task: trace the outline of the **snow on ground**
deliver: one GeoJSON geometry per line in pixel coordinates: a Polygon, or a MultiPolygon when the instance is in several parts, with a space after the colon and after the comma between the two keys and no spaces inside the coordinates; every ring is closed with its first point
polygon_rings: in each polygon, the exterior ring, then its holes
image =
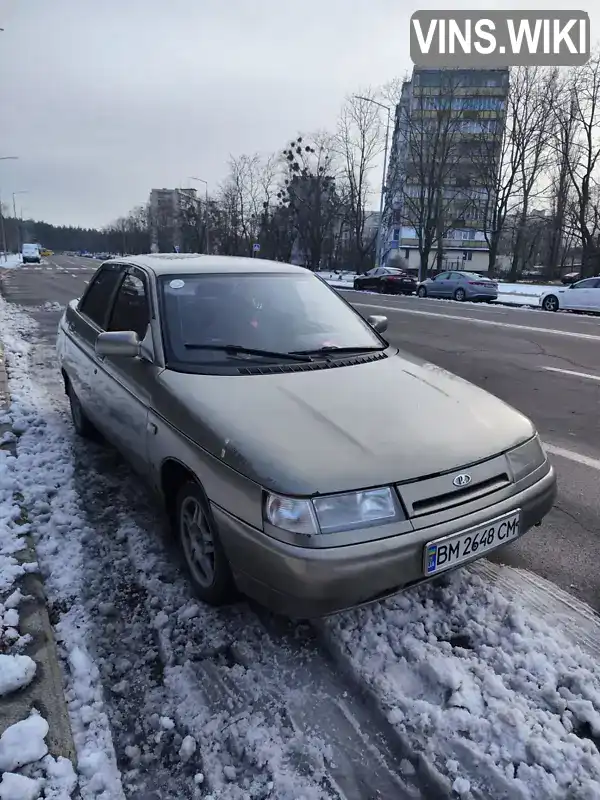
{"type": "Polygon", "coordinates": [[[44,346],[35,339],[35,324],[28,316],[0,299],[0,320],[9,361],[13,424],[19,435],[15,473],[34,537],[66,675],[68,704],[77,754],[81,797],[107,799],[176,797],[180,800],[209,795],[214,800],[327,800],[339,797],[335,785],[380,785],[382,796],[404,797],[402,769],[382,768],[383,757],[345,768],[344,747],[381,753],[383,745],[347,722],[358,717],[345,690],[336,688],[334,673],[310,637],[284,631],[275,633],[244,603],[218,611],[195,601],[170,545],[165,542],[164,519],[126,466],[110,448],[75,441],[56,368],[44,346]]]}
{"type": "Polygon", "coordinates": [[[22,258],[20,254],[7,254],[7,259],[6,261],[4,255],[0,255],[0,268],[13,268],[17,267],[22,266],[22,258]]]}
{"type": "Polygon", "coordinates": [[[483,789],[496,800],[598,800],[600,793],[600,665],[550,625],[532,616],[518,602],[512,603],[478,575],[465,571],[455,574],[439,585],[431,584],[381,604],[338,616],[324,623],[345,658],[349,659],[358,677],[367,684],[391,723],[418,749],[427,754],[440,769],[454,777],[454,790],[483,789]]]}
{"type": "MultiPolygon", "coordinates": [[[[19,578],[38,569],[36,563],[21,564],[18,555],[26,546],[25,536],[30,528],[23,518],[19,500],[21,485],[18,459],[4,446],[14,441],[14,435],[5,432],[0,449],[0,699],[28,686],[35,677],[37,666],[35,660],[22,652],[30,641],[28,636],[21,636],[19,632],[19,607],[26,598],[16,584],[19,578]]],[[[0,738],[0,800],[36,800],[44,790],[44,797],[56,800],[68,800],[75,785],[75,778],[71,763],[65,759],[56,760],[47,754],[45,739],[49,727],[41,715],[34,712],[31,716],[8,727],[0,738]]],[[[2,413],[0,422],[7,422],[7,416],[2,413]]]]}

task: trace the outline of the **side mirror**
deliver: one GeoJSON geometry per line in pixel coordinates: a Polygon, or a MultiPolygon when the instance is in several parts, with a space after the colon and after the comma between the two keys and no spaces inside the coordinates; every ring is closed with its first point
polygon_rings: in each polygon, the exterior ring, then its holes
{"type": "Polygon", "coordinates": [[[134,358],[139,356],[141,349],[141,343],[137,334],[133,331],[112,331],[99,334],[96,340],[95,347],[96,354],[100,356],[118,356],[134,358]]]}
{"type": "Polygon", "coordinates": [[[376,332],[381,333],[385,332],[388,327],[388,318],[385,316],[375,315],[367,317],[367,321],[376,332]]]}

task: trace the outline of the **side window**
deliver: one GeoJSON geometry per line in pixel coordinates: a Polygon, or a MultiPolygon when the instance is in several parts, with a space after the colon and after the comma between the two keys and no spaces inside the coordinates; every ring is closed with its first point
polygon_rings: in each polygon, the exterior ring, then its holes
{"type": "Polygon", "coordinates": [[[150,320],[150,309],[145,285],[142,279],[132,274],[127,274],[124,279],[118,291],[114,305],[108,329],[110,331],[135,331],[141,340],[145,337],[150,320]]]}
{"type": "Polygon", "coordinates": [[[596,279],[587,279],[579,282],[573,285],[573,289],[587,289],[592,288],[596,286],[596,279]]]}
{"type": "Polygon", "coordinates": [[[107,268],[101,268],[94,277],[82,301],[79,305],[79,312],[83,315],[87,317],[99,327],[104,328],[105,323],[111,299],[114,291],[122,273],[118,270],[107,268]]]}

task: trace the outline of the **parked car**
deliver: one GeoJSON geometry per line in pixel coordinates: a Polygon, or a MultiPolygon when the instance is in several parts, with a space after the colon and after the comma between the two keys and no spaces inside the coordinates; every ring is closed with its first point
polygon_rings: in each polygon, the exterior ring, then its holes
{"type": "Polygon", "coordinates": [[[41,254],[39,244],[27,243],[22,244],[22,259],[23,263],[41,263],[41,254]]]}
{"type": "Polygon", "coordinates": [[[566,274],[562,277],[561,281],[564,285],[568,285],[576,282],[581,279],[581,274],[578,272],[572,272],[566,274]]]}
{"type": "Polygon", "coordinates": [[[381,267],[372,269],[363,275],[356,276],[354,280],[354,289],[361,290],[367,290],[390,294],[399,294],[410,295],[416,292],[418,283],[416,279],[400,269],[381,267]]]}
{"type": "Polygon", "coordinates": [[[223,604],[242,592],[279,613],[308,619],[376,600],[440,575],[519,538],[549,512],[556,494],[556,478],[531,421],[501,400],[451,374],[400,351],[381,337],[388,323],[384,316],[363,317],[322,279],[304,268],[263,260],[217,256],[153,255],[110,260],[98,269],[82,297],[69,303],[59,325],[57,353],[75,429],[81,436],[102,436],[114,444],[163,499],[198,596],[210,604],[223,604]]]}
{"type": "Polygon", "coordinates": [[[53,251],[47,248],[42,248],[40,252],[42,257],[49,257],[53,255],[53,251]]]}
{"type": "Polygon", "coordinates": [[[465,271],[446,271],[424,281],[418,286],[417,295],[422,298],[429,297],[453,299],[459,301],[479,301],[492,302],[498,298],[498,286],[497,282],[487,277],[483,277],[476,273],[465,271]]]}
{"type": "Polygon", "coordinates": [[[600,313],[600,276],[584,279],[572,284],[567,288],[554,287],[545,291],[540,295],[539,302],[542,309],[549,311],[567,310],[594,313],[600,313]]]}

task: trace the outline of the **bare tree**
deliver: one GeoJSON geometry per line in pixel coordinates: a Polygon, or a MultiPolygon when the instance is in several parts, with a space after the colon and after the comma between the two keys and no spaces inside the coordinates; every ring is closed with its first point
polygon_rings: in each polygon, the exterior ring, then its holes
{"type": "Polygon", "coordinates": [[[376,234],[366,236],[365,225],[368,213],[367,208],[369,199],[372,193],[369,179],[377,157],[382,151],[382,128],[379,107],[369,100],[374,98],[374,92],[367,90],[362,93],[361,97],[348,96],[339,117],[337,133],[334,139],[334,146],[340,157],[346,204],[344,216],[352,246],[351,251],[354,258],[354,266],[357,272],[362,272],[369,256],[373,251],[376,234]]]}
{"type": "Polygon", "coordinates": [[[568,115],[565,108],[557,117],[565,138],[570,135],[570,147],[565,159],[574,201],[571,211],[573,224],[578,234],[582,250],[582,274],[587,275],[593,273],[600,263],[600,222],[598,209],[600,190],[599,186],[600,144],[598,137],[600,129],[600,54],[596,54],[584,66],[573,68],[568,79],[568,115]]]}
{"type": "Polygon", "coordinates": [[[296,251],[299,258],[311,269],[317,270],[326,258],[332,259],[334,248],[334,226],[340,222],[340,216],[343,209],[343,201],[336,188],[337,167],[336,155],[331,136],[321,133],[306,137],[300,136],[283,151],[283,162],[287,171],[282,189],[283,201],[290,211],[290,218],[296,234],[296,251]]]}
{"type": "Polygon", "coordinates": [[[540,177],[549,163],[549,145],[552,128],[551,110],[556,96],[556,76],[554,72],[524,66],[511,72],[506,102],[506,112],[495,120],[481,121],[484,130],[479,134],[477,146],[472,150],[475,167],[474,189],[479,196],[483,231],[489,250],[489,273],[495,272],[500,244],[506,227],[510,224],[512,237],[511,280],[515,279],[526,249],[528,221],[532,202],[544,188],[540,186],[540,177]]]}
{"type": "Polygon", "coordinates": [[[265,237],[265,227],[270,217],[270,209],[277,204],[278,181],[280,169],[279,162],[275,155],[264,157],[259,154],[230,157],[229,174],[222,186],[219,195],[220,202],[228,218],[227,251],[242,255],[252,255],[254,243],[262,244],[260,240],[265,237]]]}

